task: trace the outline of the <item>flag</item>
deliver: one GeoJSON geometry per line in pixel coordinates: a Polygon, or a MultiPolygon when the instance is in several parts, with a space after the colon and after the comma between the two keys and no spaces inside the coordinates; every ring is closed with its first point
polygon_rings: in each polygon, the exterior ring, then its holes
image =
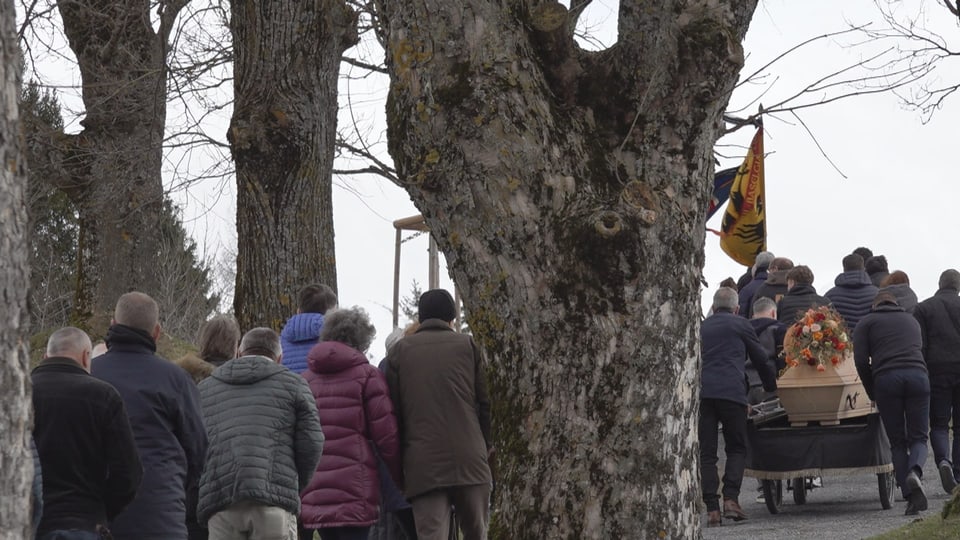
{"type": "Polygon", "coordinates": [[[724,202],[726,202],[729,196],[733,182],[739,169],[738,167],[733,167],[718,172],[715,174],[713,191],[709,205],[706,219],[708,222],[724,202]]]}
{"type": "Polygon", "coordinates": [[[731,187],[728,204],[722,219],[720,245],[724,252],[737,262],[746,266],[753,266],[757,254],[766,250],[765,206],[763,130],[761,125],[756,132],[745,160],[737,171],[731,187]]]}

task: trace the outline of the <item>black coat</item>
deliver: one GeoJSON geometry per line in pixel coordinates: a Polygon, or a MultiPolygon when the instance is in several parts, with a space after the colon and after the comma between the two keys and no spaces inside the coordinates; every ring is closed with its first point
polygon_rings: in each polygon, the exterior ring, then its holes
{"type": "Polygon", "coordinates": [[[778,303],[778,320],[788,325],[791,325],[797,322],[798,316],[804,313],[811,308],[830,305],[830,301],[826,298],[817,294],[816,289],[811,285],[796,285],[785,294],[778,303]]]}
{"type": "MultiPolygon", "coordinates": [[[[108,352],[93,360],[91,374],[112,384],[118,391],[126,406],[144,468],[143,482],[135,499],[110,525],[115,540],[163,540],[188,538],[186,520],[194,515],[196,508],[187,508],[187,490],[196,490],[207,448],[207,438],[200,412],[199,393],[191,378],[183,369],[155,354],[156,344],[146,332],[122,325],[115,325],[110,328],[107,338],[108,352]]],[[[196,501],[195,494],[188,499],[196,501]]]]}
{"type": "Polygon", "coordinates": [[[861,320],[853,334],[853,350],[857,370],[869,398],[874,400],[873,383],[876,375],[885,371],[896,369],[918,369],[927,371],[921,351],[922,344],[920,326],[914,317],[895,304],[883,303],[861,320]]]}
{"type": "Polygon", "coordinates": [[[721,399],[747,405],[747,389],[745,379],[745,360],[749,359],[756,369],[765,390],[770,391],[776,390],[776,374],[767,360],[767,354],[761,345],[752,325],[749,321],[729,311],[718,311],[703,321],[700,328],[702,358],[701,399],[721,399]]]}
{"type": "Polygon", "coordinates": [[[43,472],[43,487],[44,507],[39,529],[40,535],[58,529],[76,529],[93,532],[100,525],[106,525],[132,501],[140,484],[143,472],[124,404],[118,392],[110,385],[89,375],[83,368],[70,358],[52,357],[44,360],[32,372],[34,416],[34,436],[43,472]]]}
{"type": "Polygon", "coordinates": [[[956,289],[940,289],[930,298],[918,304],[913,313],[921,328],[922,346],[922,353],[931,374],[950,373],[960,373],[960,297],[956,289]]]}
{"type": "Polygon", "coordinates": [[[749,313],[741,314],[749,317],[753,317],[753,305],[759,298],[764,297],[772,299],[775,303],[779,303],[782,297],[786,294],[787,290],[786,275],[790,270],[781,270],[768,273],[765,281],[759,285],[753,296],[749,313]]]}
{"type": "Polygon", "coordinates": [[[894,295],[899,306],[909,313],[913,313],[918,303],[917,296],[908,283],[902,283],[885,286],[879,289],[877,294],[887,292],[894,295]]]}
{"type": "Polygon", "coordinates": [[[764,318],[758,318],[756,319],[751,319],[751,324],[754,328],[768,356],[778,371],[785,367],[785,361],[782,355],[783,347],[788,325],[774,319],[764,318]]]}

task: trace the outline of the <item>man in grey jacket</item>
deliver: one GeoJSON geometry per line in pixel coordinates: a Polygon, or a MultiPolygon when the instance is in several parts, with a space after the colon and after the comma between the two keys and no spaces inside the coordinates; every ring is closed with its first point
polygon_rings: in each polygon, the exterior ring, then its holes
{"type": "Polygon", "coordinates": [[[198,515],[200,523],[207,523],[210,540],[222,540],[238,538],[281,538],[296,540],[300,500],[299,493],[310,481],[320,459],[324,440],[314,399],[305,379],[283,367],[280,339],[272,329],[255,328],[242,337],[238,357],[219,367],[199,385],[204,419],[209,439],[209,451],[200,484],[198,515]]]}

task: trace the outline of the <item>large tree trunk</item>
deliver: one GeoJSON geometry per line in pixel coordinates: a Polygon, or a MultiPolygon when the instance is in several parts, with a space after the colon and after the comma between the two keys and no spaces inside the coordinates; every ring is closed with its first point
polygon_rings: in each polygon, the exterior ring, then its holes
{"type": "Polygon", "coordinates": [[[337,84],[341,54],[357,40],[356,13],[342,0],[277,0],[266,2],[231,0],[231,28],[234,45],[234,109],[228,136],[236,167],[238,244],[235,313],[241,327],[266,326],[277,328],[296,310],[296,294],[303,285],[320,281],[336,289],[336,279],[332,206],[332,172],[337,112],[337,84]]]}
{"type": "Polygon", "coordinates": [[[48,179],[68,193],[78,209],[80,229],[77,295],[74,307],[75,319],[82,324],[96,312],[110,312],[119,296],[133,288],[155,295],[159,282],[157,271],[159,217],[163,204],[161,171],[162,149],[166,110],[166,70],[167,40],[177,14],[187,0],[161,1],[159,11],[160,24],[157,32],[151,26],[151,0],[79,0],[57,3],[69,43],[78,60],[82,81],[82,97],[85,108],[84,129],[79,135],[65,137],[54,146],[63,150],[56,160],[62,167],[62,174],[48,179]]]}
{"type": "Polygon", "coordinates": [[[27,260],[25,191],[26,177],[18,124],[18,101],[20,77],[20,59],[15,33],[15,12],[13,0],[0,0],[0,299],[0,429],[0,539],[30,539],[30,493],[33,469],[28,443],[32,417],[32,410],[28,380],[26,294],[29,283],[27,260]]]}
{"type": "Polygon", "coordinates": [[[394,0],[383,3],[391,87],[387,107],[389,146],[401,179],[439,242],[467,307],[469,323],[489,355],[500,472],[493,535],[499,538],[689,538],[698,536],[700,499],[697,463],[699,280],[703,263],[704,219],[712,169],[712,147],[718,137],[722,113],[743,62],[741,44],[757,0],[704,2],[620,0],[618,44],[598,54],[580,51],[572,39],[573,17],[557,2],[394,0]]]}

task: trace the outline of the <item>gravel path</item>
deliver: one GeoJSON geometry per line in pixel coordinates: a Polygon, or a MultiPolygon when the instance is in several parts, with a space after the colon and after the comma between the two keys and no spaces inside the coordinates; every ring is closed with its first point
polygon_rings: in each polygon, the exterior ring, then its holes
{"type": "MultiPolygon", "coordinates": [[[[725,520],[721,527],[706,528],[706,515],[703,516],[704,539],[781,539],[818,538],[834,540],[867,538],[899,527],[918,518],[904,515],[906,503],[901,499],[898,489],[892,510],[882,510],[880,503],[876,475],[865,473],[861,475],[830,477],[823,478],[823,486],[807,493],[807,504],[797,506],[784,486],[784,501],[779,514],[771,515],[764,504],[755,502],[757,495],[757,480],[747,476],[744,480],[740,502],[750,519],[737,523],[725,520]]],[[[949,497],[942,489],[930,450],[924,472],[923,485],[929,501],[929,510],[920,514],[920,518],[937,515],[949,497]]]]}

